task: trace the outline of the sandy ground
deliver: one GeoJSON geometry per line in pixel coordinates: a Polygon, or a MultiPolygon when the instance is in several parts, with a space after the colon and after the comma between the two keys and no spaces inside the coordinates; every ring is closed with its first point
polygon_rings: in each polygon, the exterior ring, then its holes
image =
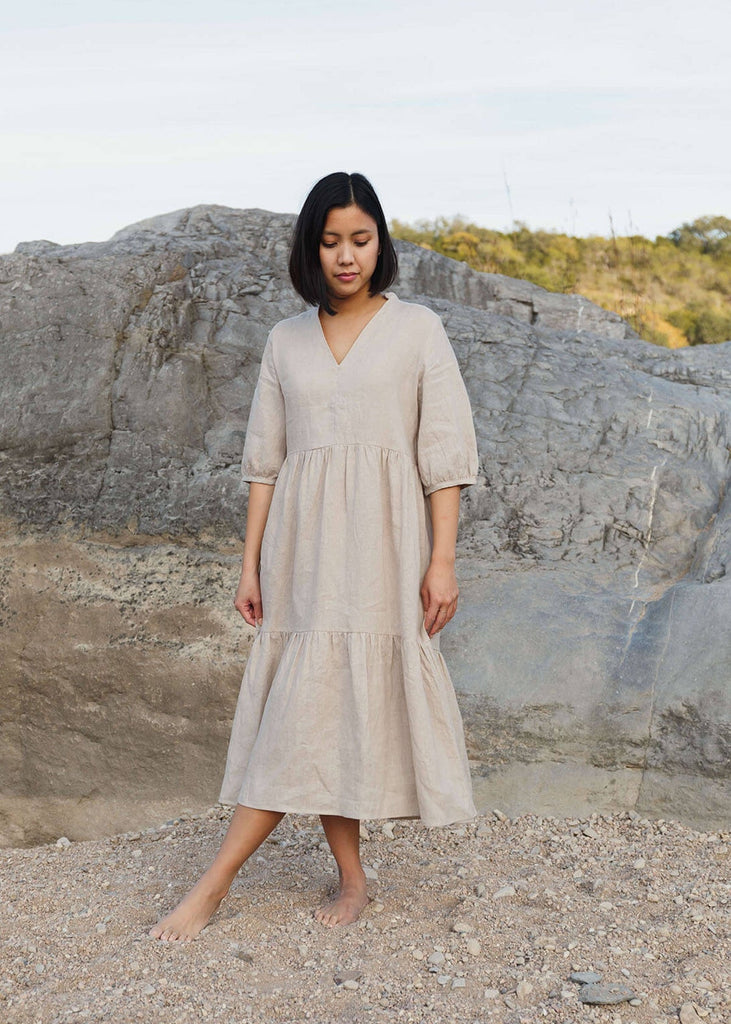
{"type": "Polygon", "coordinates": [[[1,1024],[75,1022],[200,1021],[333,1022],[560,1022],[598,1021],[646,1024],[674,1021],[720,1023],[731,1019],[731,959],[729,955],[729,834],[694,831],[673,822],[649,821],[630,812],[575,820],[525,815],[511,820],[497,811],[466,826],[429,831],[416,822],[365,822],[363,852],[373,901],[355,925],[327,930],[311,917],[334,883],[334,866],[316,817],[289,817],[242,870],[215,916],[194,942],[173,945],[146,937],[148,928],[174,905],[207,866],[225,832],[232,810],[217,805],[203,815],[184,815],[157,828],[95,840],[0,851],[0,1016],[1,1024]],[[638,998],[608,1007],[583,1004],[570,972],[591,970],[632,990],[638,998]]]}

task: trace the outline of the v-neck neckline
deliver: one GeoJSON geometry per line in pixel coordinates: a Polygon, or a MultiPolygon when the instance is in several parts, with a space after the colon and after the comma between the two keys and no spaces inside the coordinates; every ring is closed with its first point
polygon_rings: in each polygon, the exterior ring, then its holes
{"type": "Polygon", "coordinates": [[[334,354],[325,336],[319,316],[319,308],[315,306],[314,311],[318,333],[329,354],[333,364],[337,368],[342,367],[362,337],[368,330],[375,320],[377,320],[385,308],[389,306],[395,297],[394,292],[385,292],[384,295],[387,301],[383,303],[380,307],[363,326],[342,359],[338,362],[335,358],[334,354]]]}

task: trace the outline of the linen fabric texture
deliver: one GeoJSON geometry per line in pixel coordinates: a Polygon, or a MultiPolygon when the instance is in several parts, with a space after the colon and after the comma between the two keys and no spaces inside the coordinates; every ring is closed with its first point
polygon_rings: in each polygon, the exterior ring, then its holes
{"type": "Polygon", "coordinates": [[[340,364],[326,341],[315,306],[275,325],[266,341],[248,422],[241,467],[243,480],[275,484],[259,555],[263,617],[254,638],[238,696],[219,801],[270,810],[364,818],[417,818],[430,827],[468,820],[475,815],[462,720],[437,634],[428,637],[419,589],[431,557],[433,535],[428,495],[440,488],[477,482],[478,455],[470,402],[453,349],[439,317],[428,308],[386,292],[386,301],[362,330],[340,364]]]}

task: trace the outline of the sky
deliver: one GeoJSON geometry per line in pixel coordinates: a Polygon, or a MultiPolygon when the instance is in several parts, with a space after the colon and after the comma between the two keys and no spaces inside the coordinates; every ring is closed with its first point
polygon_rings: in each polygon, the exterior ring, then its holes
{"type": "Polygon", "coordinates": [[[726,0],[553,0],[418,0],[351,2],[328,0],[173,0],[27,0],[4,12],[0,32],[0,252],[11,252],[19,241],[46,239],[61,243],[103,240],[135,221],[202,203],[296,213],[314,182],[332,170],[359,171],[371,179],[389,219],[411,222],[454,216],[501,231],[517,223],[579,235],[641,234],[652,238],[705,214],[731,215],[731,8],[726,0]]]}

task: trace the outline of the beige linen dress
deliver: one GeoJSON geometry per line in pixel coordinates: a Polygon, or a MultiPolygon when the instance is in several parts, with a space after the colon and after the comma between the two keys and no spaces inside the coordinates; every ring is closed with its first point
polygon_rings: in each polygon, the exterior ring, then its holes
{"type": "Polygon", "coordinates": [[[277,324],[268,335],[250,411],[242,462],[242,479],[275,484],[259,556],[263,622],[256,632],[238,697],[219,802],[272,810],[366,818],[420,817],[426,825],[444,825],[475,816],[461,717],[437,635],[428,637],[419,589],[430,560],[433,532],[427,495],[438,488],[476,483],[478,456],[470,403],[455,355],[438,315],[389,291],[386,299],[338,365],[327,343],[315,307],[277,324]]]}

